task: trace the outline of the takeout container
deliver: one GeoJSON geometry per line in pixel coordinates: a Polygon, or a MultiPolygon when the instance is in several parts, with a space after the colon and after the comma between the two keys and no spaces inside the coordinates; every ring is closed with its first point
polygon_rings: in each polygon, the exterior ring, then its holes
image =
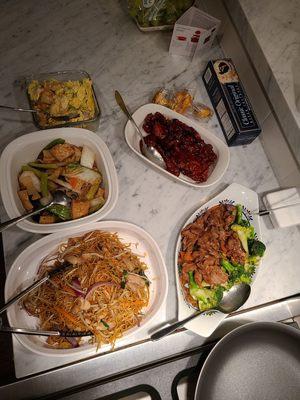
{"type": "Polygon", "coordinates": [[[133,113],[133,117],[139,127],[146,137],[147,133],[142,128],[144,120],[149,113],[159,112],[165,116],[172,119],[176,119],[195,129],[206,143],[212,145],[214,151],[218,156],[217,162],[211,174],[206,182],[198,183],[187,177],[182,174],[178,177],[160,167],[145,157],[141,152],[139,143],[140,139],[138,134],[129,120],[125,127],[125,138],[128,145],[134,153],[138,155],[142,160],[150,165],[176,182],[180,182],[196,188],[202,188],[211,186],[217,183],[222,178],[228,167],[230,159],[229,149],[225,143],[214,135],[211,131],[194,121],[166,107],[150,103],[142,106],[133,113]]]}
{"type": "MultiPolygon", "coordinates": [[[[87,72],[80,70],[66,70],[60,71],[47,73],[33,74],[25,78],[25,87],[26,93],[30,108],[34,109],[33,101],[32,102],[28,93],[28,87],[32,80],[43,81],[47,80],[70,81],[74,81],[86,79],[92,80],[90,76],[87,72]]],[[[55,126],[47,127],[40,125],[38,117],[36,113],[32,113],[34,124],[40,129],[52,129],[60,127],[78,127],[95,131],[98,129],[101,112],[95,92],[93,85],[92,86],[93,96],[94,100],[95,110],[95,116],[91,119],[75,122],[65,122],[57,121],[57,125],[56,123],[55,126]]]]}
{"type": "MultiPolygon", "coordinates": [[[[36,277],[39,266],[44,257],[57,249],[58,245],[72,237],[81,235],[94,230],[102,230],[117,234],[123,243],[129,243],[133,252],[142,256],[142,260],[148,267],[146,273],[151,282],[149,287],[150,295],[150,303],[144,311],[144,316],[139,325],[127,331],[122,338],[117,340],[116,345],[135,342],[135,338],[145,338],[149,336],[149,330],[157,326],[157,318],[165,303],[168,290],[168,278],[165,263],[159,247],[152,237],[143,229],[133,224],[120,221],[102,221],[79,227],[71,228],[66,231],[56,233],[38,240],[25,249],[17,258],[9,270],[5,285],[5,296],[6,302],[21,289],[28,287],[36,277]]],[[[87,340],[79,348],[65,349],[58,349],[52,348],[46,344],[46,338],[41,336],[15,335],[19,342],[28,349],[38,354],[45,356],[65,357],[75,355],[87,356],[96,352],[97,345],[89,344],[87,340]]],[[[11,306],[7,311],[8,320],[10,325],[19,327],[37,329],[38,319],[30,315],[16,303],[11,306]]],[[[111,345],[103,345],[98,352],[111,350],[111,345]]]]}
{"type": "Polygon", "coordinates": [[[105,217],[114,207],[117,201],[118,195],[118,183],[116,171],[112,157],[105,143],[95,134],[87,130],[78,128],[59,128],[33,132],[22,136],[9,143],[2,153],[0,160],[1,197],[6,211],[10,219],[14,218],[26,213],[18,196],[17,191],[19,190],[18,175],[23,165],[36,159],[42,148],[56,138],[62,138],[74,145],[81,146],[85,144],[91,148],[95,153],[95,157],[96,163],[102,175],[103,183],[105,190],[105,204],[101,209],[85,217],[74,220],[50,224],[40,224],[28,219],[18,223],[19,227],[27,231],[41,234],[57,232],[70,228],[75,228],[91,222],[97,221],[105,217]]]}

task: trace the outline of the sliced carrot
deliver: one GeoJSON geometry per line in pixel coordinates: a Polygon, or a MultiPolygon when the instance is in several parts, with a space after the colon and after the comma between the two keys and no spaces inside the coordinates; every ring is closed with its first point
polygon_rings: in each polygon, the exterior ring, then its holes
{"type": "Polygon", "coordinates": [[[58,306],[53,306],[53,309],[57,312],[69,322],[77,326],[83,327],[84,330],[85,328],[85,326],[72,314],[68,312],[62,308],[58,306]]]}
{"type": "Polygon", "coordinates": [[[193,257],[191,252],[187,252],[183,254],[184,261],[193,261],[193,257]]]}
{"type": "Polygon", "coordinates": [[[77,186],[78,182],[78,178],[74,177],[69,177],[68,180],[69,184],[73,187],[71,188],[75,188],[77,186]]]}

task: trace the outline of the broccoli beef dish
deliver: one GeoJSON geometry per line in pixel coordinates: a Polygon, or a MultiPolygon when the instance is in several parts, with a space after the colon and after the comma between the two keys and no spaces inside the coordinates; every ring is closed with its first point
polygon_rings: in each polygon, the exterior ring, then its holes
{"type": "Polygon", "coordinates": [[[250,283],[261,258],[265,251],[265,245],[257,239],[254,228],[243,214],[243,206],[221,203],[210,208],[199,216],[195,221],[184,228],[181,233],[182,240],[178,260],[179,276],[183,294],[188,304],[203,311],[216,307],[222,299],[223,292],[230,289],[233,285],[241,282],[250,283]]]}

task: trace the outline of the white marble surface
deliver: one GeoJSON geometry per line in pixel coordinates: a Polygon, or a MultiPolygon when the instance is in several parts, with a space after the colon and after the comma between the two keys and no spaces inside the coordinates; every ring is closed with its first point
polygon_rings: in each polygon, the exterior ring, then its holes
{"type": "Polygon", "coordinates": [[[300,0],[294,0],[229,0],[223,2],[231,15],[246,48],[254,65],[281,125],[291,148],[296,158],[300,164],[300,43],[300,0]]]}
{"type": "MultiPolygon", "coordinates": [[[[107,219],[125,220],[137,224],[147,230],[159,244],[165,258],[169,274],[170,287],[167,302],[167,320],[176,318],[176,303],[174,266],[173,261],[176,238],[184,221],[200,204],[233,182],[238,182],[262,194],[278,188],[278,184],[258,138],[250,146],[230,148],[231,162],[228,170],[220,183],[210,188],[201,190],[175,183],[147,166],[130,151],[125,142],[123,134],[125,118],[114,101],[114,89],[118,89],[132,109],[148,102],[154,90],[159,87],[186,87],[195,91],[197,97],[208,104],[208,97],[200,79],[200,75],[208,59],[221,56],[217,46],[192,62],[168,55],[168,46],[171,34],[163,32],[144,34],[139,32],[127,14],[123,2],[91,0],[53,1],[43,2],[12,0],[0,2],[0,42],[2,67],[0,73],[0,104],[12,104],[16,101],[13,83],[20,75],[40,71],[53,71],[63,69],[84,69],[91,74],[96,87],[102,111],[102,117],[98,133],[107,144],[112,154],[117,169],[120,188],[119,200],[114,210],[107,219]]],[[[252,294],[246,306],[251,306],[294,294],[299,291],[300,283],[298,246],[300,235],[296,227],[280,230],[273,230],[267,217],[261,220],[263,238],[267,245],[268,251],[253,288],[252,294]]],[[[1,149],[14,138],[25,132],[35,130],[29,117],[21,116],[6,112],[0,114],[1,149]]],[[[39,237],[13,228],[4,234],[4,244],[8,270],[15,257],[30,243],[36,241],[39,237]]],[[[40,359],[19,347],[15,348],[15,361],[19,374],[53,366],[50,361],[40,359]]],[[[208,125],[217,136],[224,140],[215,116],[208,125]]],[[[7,217],[2,208],[1,219],[7,217]]]]}

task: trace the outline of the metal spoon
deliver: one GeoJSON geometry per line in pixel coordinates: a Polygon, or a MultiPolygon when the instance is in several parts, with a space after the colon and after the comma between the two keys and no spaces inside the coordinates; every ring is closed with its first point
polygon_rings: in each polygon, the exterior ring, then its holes
{"type": "Polygon", "coordinates": [[[140,129],[133,118],[126,106],[123,99],[118,91],[115,91],[115,98],[117,103],[121,109],[127,117],[131,122],[138,133],[141,139],[141,151],[144,156],[154,163],[161,167],[165,169],[166,167],[165,163],[160,153],[152,146],[148,146],[145,142],[143,135],[140,129]]]}
{"type": "MultiPolygon", "coordinates": [[[[48,115],[52,118],[58,120],[63,120],[67,121],[73,118],[75,118],[79,117],[79,116],[78,112],[77,114],[73,113],[74,114],[63,115],[55,116],[46,112],[43,111],[44,113],[48,115]]],[[[40,110],[29,109],[19,108],[10,106],[0,105],[0,109],[5,109],[22,112],[38,113],[39,111],[40,110]]]]}
{"type": "Polygon", "coordinates": [[[63,192],[59,190],[57,190],[53,195],[53,199],[49,204],[29,213],[23,215],[12,219],[3,223],[0,224],[0,232],[1,232],[14,225],[21,221],[26,219],[43,211],[46,210],[53,205],[58,204],[65,206],[69,206],[71,199],[63,192]]]}
{"type": "MultiPolygon", "coordinates": [[[[228,314],[235,311],[243,305],[246,301],[250,295],[251,289],[250,285],[243,283],[239,283],[241,284],[234,285],[230,290],[225,292],[221,301],[217,307],[208,311],[218,311],[223,313],[228,314]]],[[[207,311],[198,311],[186,318],[158,331],[151,336],[151,340],[154,341],[159,340],[164,337],[168,335],[177,329],[181,327],[191,320],[199,316],[207,311]]]]}

